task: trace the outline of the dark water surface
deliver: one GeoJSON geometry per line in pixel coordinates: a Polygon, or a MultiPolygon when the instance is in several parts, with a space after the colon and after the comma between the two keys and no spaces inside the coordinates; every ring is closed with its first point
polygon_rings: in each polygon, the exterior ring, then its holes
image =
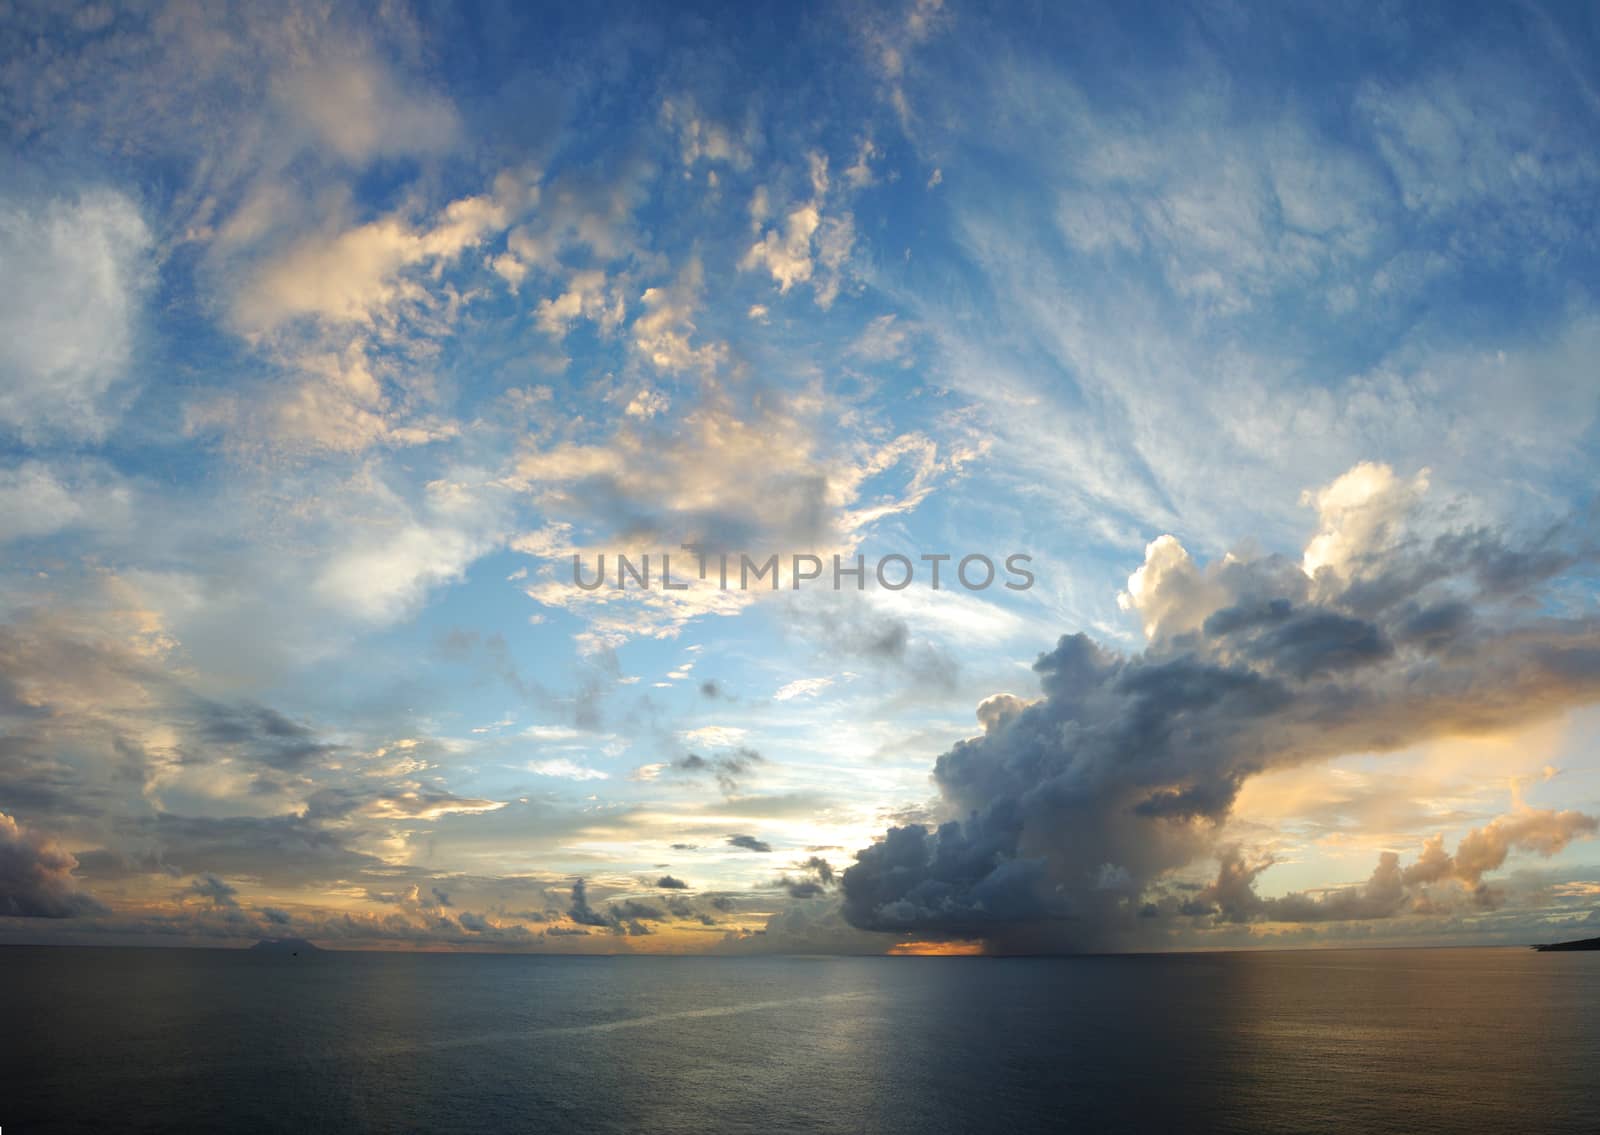
{"type": "Polygon", "coordinates": [[[7,1135],[54,1131],[784,1132],[1179,1131],[1297,1132],[1600,1131],[1600,954],[1536,954],[1523,950],[1401,950],[1034,959],[588,958],[328,953],[297,957],[239,951],[0,948],[0,1034],[5,1036],[0,1127],[7,1135]]]}

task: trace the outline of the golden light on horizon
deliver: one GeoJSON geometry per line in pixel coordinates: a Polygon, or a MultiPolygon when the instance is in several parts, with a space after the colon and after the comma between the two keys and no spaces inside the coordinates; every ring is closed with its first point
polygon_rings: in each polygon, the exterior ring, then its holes
{"type": "Polygon", "coordinates": [[[958,942],[914,940],[896,944],[887,953],[892,956],[982,956],[986,952],[981,942],[958,942]]]}

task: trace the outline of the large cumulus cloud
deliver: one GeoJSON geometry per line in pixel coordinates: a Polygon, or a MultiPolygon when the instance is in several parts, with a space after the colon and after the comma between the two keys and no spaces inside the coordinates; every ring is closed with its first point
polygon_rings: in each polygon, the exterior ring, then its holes
{"type": "MultiPolygon", "coordinates": [[[[1265,770],[1353,753],[1390,751],[1440,736],[1504,728],[1600,698],[1600,621],[1572,597],[1582,571],[1596,559],[1591,518],[1516,540],[1486,527],[1452,522],[1460,509],[1429,509],[1426,475],[1404,480],[1382,465],[1361,465],[1306,500],[1318,510],[1319,527],[1302,557],[1232,554],[1203,567],[1170,535],[1152,543],[1121,600],[1143,623],[1148,645],[1136,655],[1115,654],[1079,634],[1065,636],[1034,664],[1043,696],[1032,701],[1001,694],[980,706],[981,735],[958,743],[936,761],[934,776],[950,820],[932,832],[919,824],[892,829],[843,874],[844,914],[856,927],[924,936],[982,938],[1008,949],[1071,949],[1106,945],[1164,906],[1150,902],[1173,872],[1211,854],[1242,783],[1265,770]]],[[[1406,893],[1398,863],[1382,864],[1363,894],[1339,898],[1353,918],[1399,903],[1406,893]]],[[[1264,911],[1243,898],[1259,868],[1237,863],[1230,910],[1255,917],[1264,911]]],[[[1465,845],[1455,861],[1503,862],[1465,845]]]]}
{"type": "Polygon", "coordinates": [[[0,811],[0,917],[70,918],[77,915],[103,912],[104,908],[98,901],[78,890],[72,873],[78,864],[76,858],[53,841],[24,828],[12,817],[0,811]]]}

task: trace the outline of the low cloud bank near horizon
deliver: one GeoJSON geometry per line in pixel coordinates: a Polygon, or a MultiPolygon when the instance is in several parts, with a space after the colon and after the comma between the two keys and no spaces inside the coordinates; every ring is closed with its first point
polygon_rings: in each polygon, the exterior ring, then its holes
{"type": "MultiPolygon", "coordinates": [[[[1365,882],[1270,895],[1258,892],[1262,874],[1282,859],[1229,829],[1241,788],[1256,776],[1348,755],[1390,753],[1433,740],[1511,730],[1600,700],[1600,627],[1585,580],[1597,561],[1592,515],[1528,535],[1460,521],[1469,505],[1435,501],[1425,473],[1402,479],[1385,465],[1361,464],[1307,498],[1316,526],[1302,556],[1235,553],[1202,565],[1171,535],[1152,541],[1120,600],[1147,636],[1143,650],[1123,654],[1072,633],[1034,662],[1041,697],[996,693],[977,707],[982,734],[956,743],[933,763],[943,823],[894,825],[842,871],[814,853],[747,892],[783,900],[761,931],[723,921],[733,902],[656,871],[647,896],[614,879],[602,904],[579,876],[563,905],[542,885],[504,878],[473,881],[477,909],[455,909],[440,876],[387,864],[351,846],[369,820],[491,815],[505,804],[432,790],[313,792],[301,814],[218,820],[159,813],[136,828],[153,849],[139,858],[105,849],[74,854],[10,816],[0,815],[0,916],[63,923],[93,935],[138,934],[211,940],[294,933],[343,943],[514,949],[625,949],[676,924],[702,928],[706,949],[864,952],[902,942],[980,941],[993,952],[1054,952],[1231,941],[1258,924],[1308,927],[1404,920],[1439,925],[1516,906],[1523,881],[1493,876],[1519,857],[1551,857],[1600,828],[1582,809],[1523,806],[1469,828],[1448,851],[1443,834],[1382,852],[1365,882]],[[252,900],[247,887],[360,881],[383,913],[360,913],[252,900]],[[105,904],[93,892],[127,878],[165,879],[171,909],[105,904]],[[537,900],[525,912],[508,896],[531,888],[537,900]]],[[[193,742],[274,774],[345,751],[261,705],[189,701],[193,742]]],[[[746,831],[722,836],[720,852],[761,860],[774,846],[746,831]]]]}

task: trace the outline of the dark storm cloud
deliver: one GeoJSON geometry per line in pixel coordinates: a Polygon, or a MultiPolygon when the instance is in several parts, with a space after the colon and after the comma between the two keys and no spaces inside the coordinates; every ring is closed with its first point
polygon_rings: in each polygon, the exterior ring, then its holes
{"type": "Polygon", "coordinates": [[[772,849],[771,845],[749,834],[735,834],[727,837],[726,841],[728,845],[759,853],[770,853],[772,849]]]}
{"type": "Polygon", "coordinates": [[[658,878],[655,885],[661,889],[687,889],[689,885],[684,881],[673,876],[669,875],[664,875],[658,878]]]}
{"type": "Polygon", "coordinates": [[[25,829],[6,813],[0,813],[0,916],[57,919],[104,912],[105,908],[96,900],[78,890],[72,873],[78,864],[74,856],[43,836],[25,829]]]}
{"type": "MultiPolygon", "coordinates": [[[[1217,832],[1244,781],[1264,770],[1356,752],[1386,752],[1439,736],[1510,727],[1600,698],[1600,619],[1567,609],[1540,588],[1554,573],[1594,558],[1592,537],[1568,533],[1568,552],[1519,556],[1485,532],[1424,538],[1409,534],[1404,516],[1384,516],[1351,537],[1336,531],[1323,543],[1331,560],[1311,576],[1285,557],[1233,557],[1201,570],[1170,537],[1151,545],[1145,566],[1130,584],[1130,605],[1145,622],[1150,645],[1132,657],[1109,652],[1080,634],[1065,636],[1034,664],[1043,697],[1032,702],[1001,694],[979,708],[983,733],[938,757],[933,773],[950,820],[933,831],[919,823],[891,829],[843,874],[844,912],[855,927],[928,936],[986,937],[1005,949],[1065,949],[1100,946],[1128,927],[1165,874],[1214,852],[1217,832]]],[[[1380,917],[1404,900],[1396,864],[1382,864],[1368,884],[1312,908],[1304,899],[1257,907],[1244,897],[1260,867],[1236,864],[1207,907],[1241,916],[1328,919],[1380,917]]]]}

